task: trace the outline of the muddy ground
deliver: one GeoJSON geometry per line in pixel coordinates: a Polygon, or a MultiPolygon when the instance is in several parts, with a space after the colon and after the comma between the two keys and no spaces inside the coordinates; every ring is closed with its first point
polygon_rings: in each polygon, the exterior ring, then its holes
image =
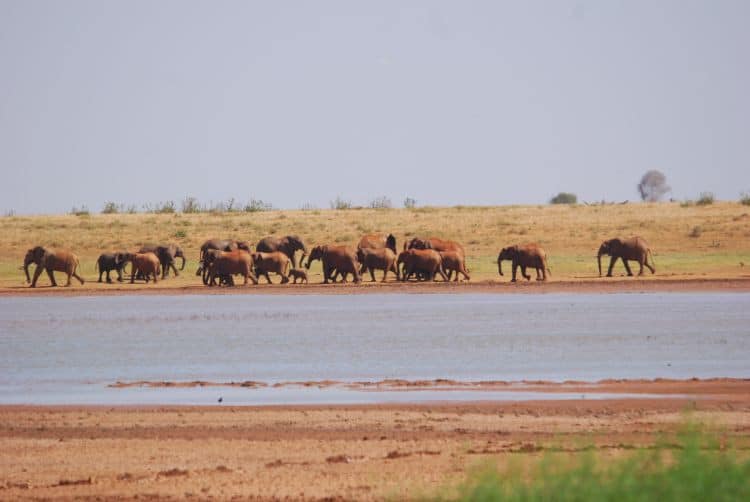
{"type": "Polygon", "coordinates": [[[482,402],[405,405],[257,407],[52,407],[0,406],[0,499],[101,497],[122,499],[149,498],[249,498],[254,500],[291,499],[374,499],[411,497],[446,491],[474,467],[490,462],[503,466],[511,462],[530,464],[547,454],[573,456],[592,449],[601,459],[617,458],[660,440],[668,444],[688,420],[699,421],[745,452],[750,446],[750,380],[715,379],[709,380],[608,381],[597,384],[531,384],[546,392],[565,387],[589,390],[592,386],[605,392],[670,395],[663,398],[515,402],[482,402]]]}

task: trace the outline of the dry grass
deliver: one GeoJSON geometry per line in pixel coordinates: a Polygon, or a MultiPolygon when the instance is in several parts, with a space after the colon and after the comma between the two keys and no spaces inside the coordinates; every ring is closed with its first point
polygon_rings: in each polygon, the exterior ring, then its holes
{"type": "Polygon", "coordinates": [[[85,277],[94,277],[94,264],[99,252],[118,249],[133,249],[145,242],[178,242],[186,251],[190,262],[185,274],[171,284],[190,284],[197,280],[192,274],[200,245],[206,238],[233,237],[254,242],[266,235],[299,234],[307,244],[334,243],[354,245],[362,234],[373,232],[393,232],[400,247],[405,238],[434,235],[460,241],[467,249],[469,266],[475,279],[493,279],[497,277],[495,259],[498,250],[508,244],[535,241],[547,248],[553,280],[590,277],[596,274],[595,251],[602,240],[615,236],[642,235],[653,247],[659,276],[702,276],[735,277],[749,272],[739,262],[750,264],[750,209],[739,203],[722,202],[710,205],[682,207],[677,203],[586,206],[578,205],[473,207],[397,209],[301,210],[212,214],[122,214],[79,216],[13,216],[0,218],[0,286],[20,285],[22,272],[18,270],[26,248],[38,244],[72,249],[81,259],[85,277]],[[692,230],[697,227],[702,230],[697,237],[692,230]]]}

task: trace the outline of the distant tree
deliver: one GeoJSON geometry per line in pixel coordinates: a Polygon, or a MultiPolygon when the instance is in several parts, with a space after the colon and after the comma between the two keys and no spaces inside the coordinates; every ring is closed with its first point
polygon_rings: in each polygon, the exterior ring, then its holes
{"type": "Polygon", "coordinates": [[[642,200],[648,202],[654,202],[658,201],[667,193],[672,189],[667,185],[665,175],[661,172],[657,170],[650,170],[643,175],[640,182],[637,187],[642,200]]]}
{"type": "Polygon", "coordinates": [[[416,207],[417,202],[414,198],[408,197],[407,196],[404,200],[403,205],[404,208],[411,209],[415,207],[416,207]]]}
{"type": "Polygon", "coordinates": [[[392,208],[392,203],[389,198],[385,196],[381,196],[374,199],[369,203],[369,207],[373,209],[388,209],[392,208]]]}
{"type": "Polygon", "coordinates": [[[193,213],[198,213],[202,211],[201,206],[197,198],[190,196],[184,198],[181,204],[181,209],[182,213],[190,214],[193,213]]]}
{"type": "Polygon", "coordinates": [[[107,201],[109,202],[106,202],[102,210],[102,214],[116,214],[120,212],[120,207],[115,203],[111,201],[107,201]]]}
{"type": "Polygon", "coordinates": [[[572,193],[561,192],[549,200],[551,204],[577,204],[577,198],[576,194],[572,193]]]}
{"type": "Polygon", "coordinates": [[[330,202],[330,206],[332,209],[341,210],[351,209],[353,206],[350,200],[343,199],[341,196],[337,196],[336,199],[330,202]]]}

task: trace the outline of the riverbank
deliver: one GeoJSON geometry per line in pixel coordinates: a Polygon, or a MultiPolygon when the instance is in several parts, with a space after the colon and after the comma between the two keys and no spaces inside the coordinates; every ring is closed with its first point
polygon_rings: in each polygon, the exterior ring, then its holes
{"type": "Polygon", "coordinates": [[[509,402],[482,402],[349,406],[200,407],[0,406],[0,499],[97,497],[138,498],[237,497],[269,500],[283,498],[318,500],[405,498],[430,493],[460,481],[471,468],[490,462],[501,466],[535,464],[545,455],[572,457],[591,453],[603,460],[618,458],[658,442],[669,445],[687,420],[698,421],[740,450],[750,448],[750,380],[714,380],[602,382],[611,392],[660,394],[675,392],[669,399],[627,399],[509,402]]]}
{"type": "Polygon", "coordinates": [[[623,277],[569,280],[551,280],[547,282],[527,281],[514,283],[492,280],[451,283],[437,282],[364,282],[360,284],[267,284],[230,287],[208,287],[201,285],[180,285],[174,282],[165,281],[155,284],[144,285],[90,283],[68,287],[53,287],[46,285],[30,288],[24,285],[0,287],[0,297],[55,296],[68,297],[83,296],[159,295],[320,295],[385,294],[391,293],[436,294],[484,293],[489,294],[600,293],[695,292],[750,292],[750,274],[739,277],[705,277],[683,278],[658,277],[634,278],[623,277]]]}

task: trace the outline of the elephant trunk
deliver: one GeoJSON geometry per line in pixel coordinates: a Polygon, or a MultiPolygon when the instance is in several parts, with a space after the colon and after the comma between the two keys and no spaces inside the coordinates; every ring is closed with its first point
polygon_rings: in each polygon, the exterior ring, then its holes
{"type": "Polygon", "coordinates": [[[602,273],[601,266],[601,258],[602,254],[601,250],[600,250],[597,256],[598,266],[599,277],[601,277],[602,273]]]}
{"type": "Polygon", "coordinates": [[[29,273],[28,268],[31,262],[30,260],[26,259],[25,258],[23,267],[25,274],[27,283],[30,283],[31,281],[29,273]]]}
{"type": "Polygon", "coordinates": [[[186,263],[185,257],[184,254],[179,257],[182,259],[182,263],[180,269],[181,271],[184,270],[186,263]]]}
{"type": "Polygon", "coordinates": [[[502,260],[500,259],[498,259],[498,271],[500,276],[502,276],[504,275],[502,271],[502,260]]]}

